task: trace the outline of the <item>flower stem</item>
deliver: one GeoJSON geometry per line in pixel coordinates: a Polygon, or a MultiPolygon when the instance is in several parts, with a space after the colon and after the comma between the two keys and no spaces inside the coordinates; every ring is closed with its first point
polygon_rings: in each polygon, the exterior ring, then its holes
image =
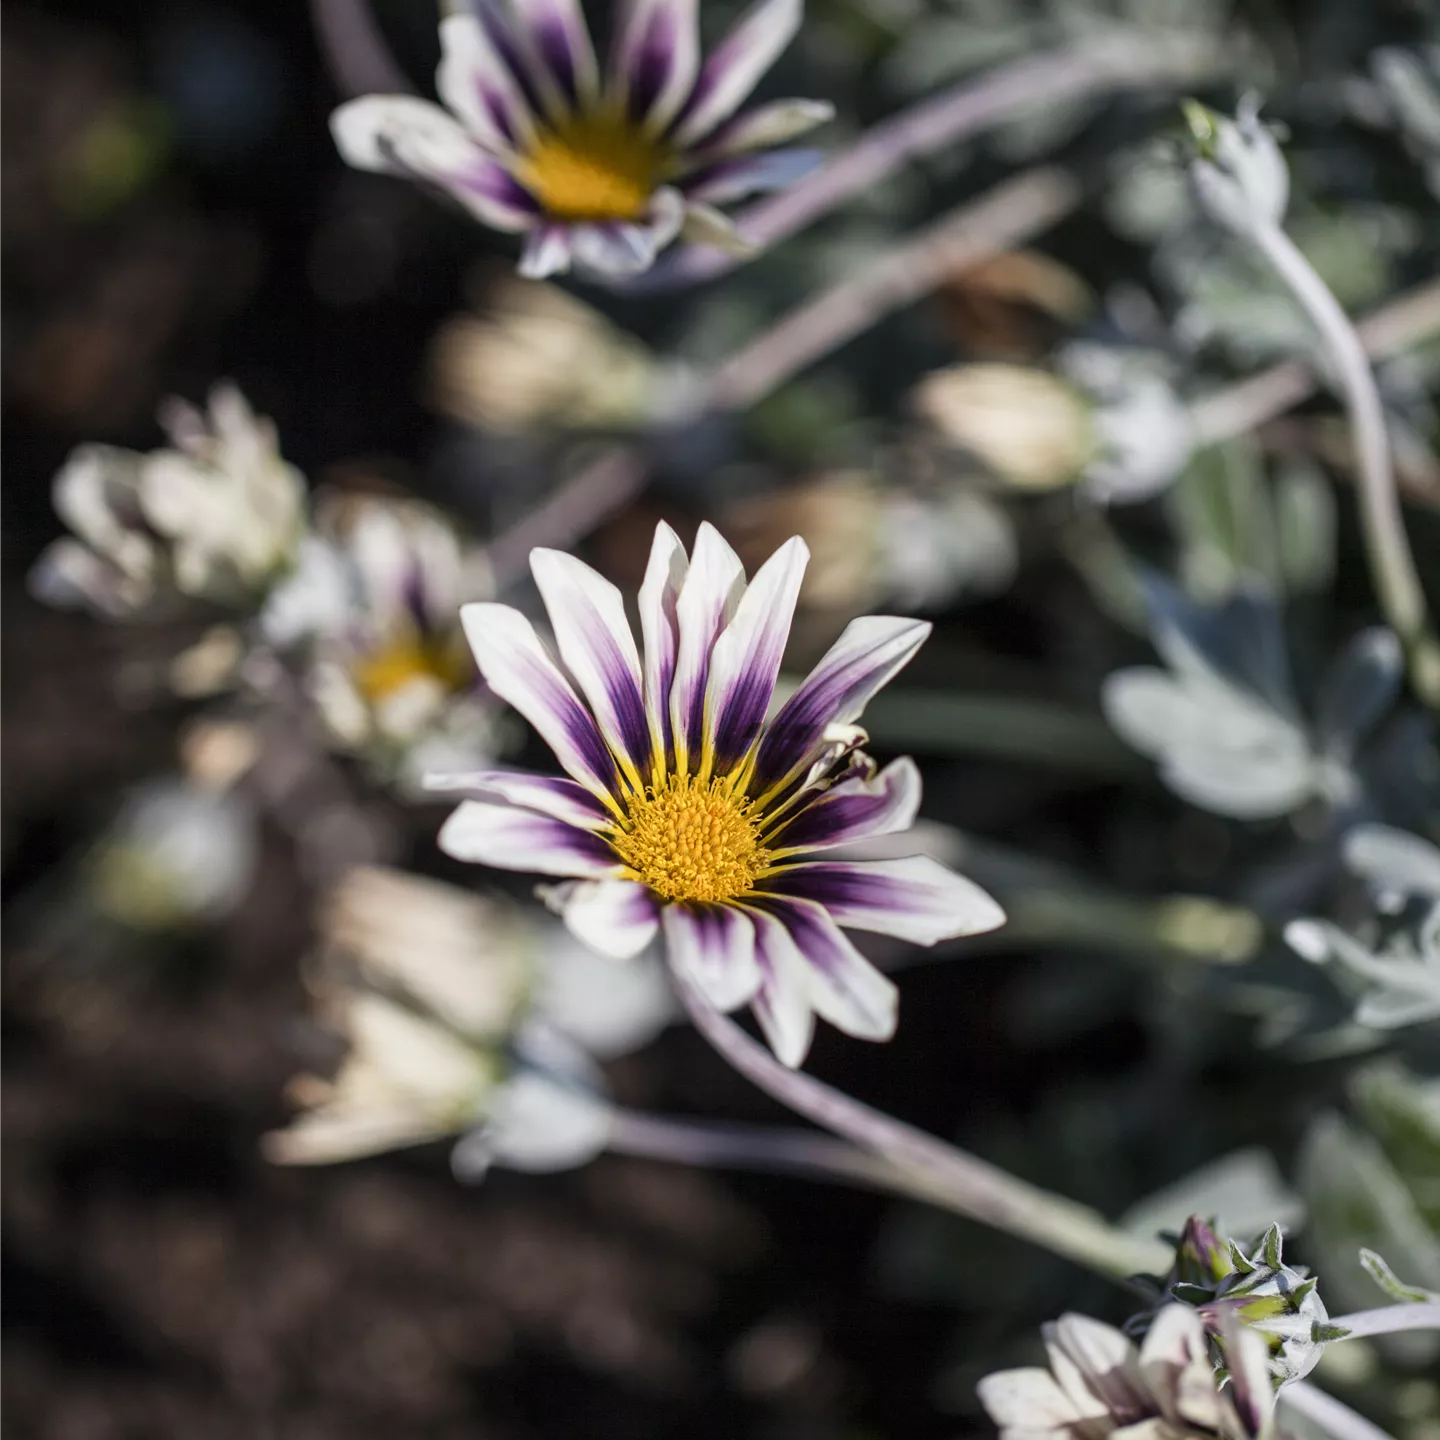
{"type": "Polygon", "coordinates": [[[365,0],[310,0],[311,15],[321,50],[338,89],[349,98],[369,94],[411,94],[415,89],[393,57],[365,0]]]}
{"type": "Polygon", "coordinates": [[[1409,1302],[1362,1311],[1334,1318],[1328,1323],[1345,1328],[1350,1333],[1343,1338],[1351,1339],[1412,1330],[1440,1330],[1440,1302],[1409,1302]]]}
{"type": "Polygon", "coordinates": [[[1282,1422],[1287,1411],[1316,1423],[1321,1433],[1335,1440],[1394,1440],[1388,1433],[1312,1383],[1300,1379],[1284,1386],[1279,1392],[1278,1401],[1282,1422]]]}
{"type": "Polygon", "coordinates": [[[1117,1230],[1089,1208],[1038,1189],[992,1165],[854,1099],[800,1071],[792,1071],[712,1007],[687,976],[671,966],[677,992],[694,1025],[737,1070],[789,1108],[880,1158],[887,1168],[905,1174],[910,1191],[955,1212],[1040,1245],[1120,1283],[1137,1272],[1164,1272],[1172,1259],[1166,1246],[1117,1230]]]}
{"type": "Polygon", "coordinates": [[[1426,704],[1440,707],[1440,647],[1429,627],[1424,593],[1408,542],[1393,475],[1382,403],[1362,342],[1340,304],[1300,250],[1279,225],[1256,216],[1245,232],[1315,325],[1337,374],[1354,437],[1357,454],[1361,513],[1369,559],[1381,608],[1408,652],[1415,691],[1426,704]]]}

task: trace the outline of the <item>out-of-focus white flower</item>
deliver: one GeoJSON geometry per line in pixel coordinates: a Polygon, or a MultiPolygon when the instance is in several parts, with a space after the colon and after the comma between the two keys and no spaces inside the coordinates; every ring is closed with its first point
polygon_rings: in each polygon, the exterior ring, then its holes
{"type": "Polygon", "coordinates": [[[1153,355],[1079,342],[1060,352],[1060,374],[1016,365],[978,364],[949,368],[926,377],[915,391],[915,407],[946,439],[972,453],[1000,478],[1021,490],[1050,490],[1077,483],[1101,503],[1141,501],[1163,489],[1180,473],[1190,455],[1193,441],[1188,416],[1153,355]]]}
{"type": "Polygon", "coordinates": [[[86,869],[89,895],[99,912],[133,929],[151,931],[181,930],[218,919],[234,908],[244,896],[253,875],[259,849],[253,816],[240,796],[179,778],[151,782],[135,792],[89,857],[86,869]]]}
{"type": "Polygon", "coordinates": [[[207,414],[175,399],[162,408],[161,421],[175,447],[143,454],[106,446],[84,445],[73,453],[55,480],[54,505],[74,535],[56,542],[43,554],[30,580],[37,594],[53,604],[86,606],[109,618],[126,618],[185,598],[236,607],[254,606],[291,562],[304,529],[304,480],[297,471],[282,460],[273,424],[253,413],[238,389],[224,384],[212,391],[207,414]]]}
{"type": "Polygon", "coordinates": [[[1190,181],[1200,206],[1212,221],[1238,234],[1247,234],[1259,225],[1274,226],[1282,223],[1288,203],[1289,177],[1285,159],[1272,133],[1260,122],[1258,101],[1252,96],[1242,100],[1232,121],[1191,100],[1185,103],[1185,113],[1201,154],[1189,164],[1190,181]]]}
{"type": "Polygon", "coordinates": [[[629,275],[644,271],[676,236],[741,249],[744,243],[717,205],[787,187],[819,164],[817,152],[774,148],[829,119],[833,109],[822,101],[786,100],[735,113],[800,27],[801,0],[759,0],[702,63],[694,0],[644,0],[621,10],[607,71],[603,74],[577,0],[485,0],[472,9],[443,18],[437,88],[446,108],[409,96],[369,96],[351,101],[332,114],[331,129],[342,156],[358,168],[396,173],[443,189],[482,222],[498,230],[527,235],[519,272],[537,280],[578,265],[602,274],[629,275]]]}
{"type": "Polygon", "coordinates": [[[1271,1440],[1279,1434],[1274,1421],[1275,1399],[1263,1339],[1232,1317],[1228,1324],[1225,1350],[1230,1379],[1223,1386],[1214,1366],[1204,1325],[1196,1312],[1178,1303],[1159,1310],[1140,1348],[1111,1326],[1082,1315],[1068,1314],[1042,1328],[1051,1367],[1004,1371],[985,1377],[976,1389],[983,1407],[999,1427],[1002,1440],[1100,1440],[1113,1434],[1128,1440],[1271,1440]]]}
{"type": "Polygon", "coordinates": [[[393,870],[366,867],[354,871],[330,894],[318,917],[323,947],[310,979],[321,1021],[348,1043],[348,1053],[332,1079],[302,1076],[292,1085],[292,1098],[304,1109],[287,1127],[266,1137],[266,1153],[279,1164],[330,1163],[468,1132],[457,1148],[456,1169],[472,1178],[491,1163],[541,1171],[583,1164],[606,1147],[611,1112],[591,1056],[618,1055],[645,1043],[674,1016],[664,974],[652,956],[627,973],[582,949],[557,923],[537,920],[510,903],[393,870]]]}
{"type": "Polygon", "coordinates": [[[551,428],[629,428],[642,422],[655,408],[661,368],[644,344],[620,330],[596,310],[551,284],[508,277],[494,288],[484,315],[459,317],[447,323],[436,337],[430,356],[431,391],[440,410],[463,422],[501,433],[524,433],[551,428]]]}
{"type": "MultiPolygon", "coordinates": [[[[1315,724],[1306,721],[1290,693],[1273,606],[1254,597],[1235,596],[1228,607],[1203,611],[1165,589],[1166,600],[1152,608],[1152,640],[1169,668],[1134,667],[1111,674],[1103,686],[1100,703],[1110,724],[1129,745],[1158,761],[1162,779],[1179,796],[1203,808],[1239,819],[1263,819],[1287,814],[1314,798],[1340,803],[1356,792],[1351,762],[1360,741],[1393,698],[1401,667],[1400,647],[1391,632],[1377,628],[1359,635],[1332,669],[1315,724]],[[1220,654],[1233,639],[1236,649],[1233,665],[1222,663],[1220,654]],[[1208,621],[1215,622],[1213,634],[1204,635],[1208,621]],[[1246,644],[1254,663],[1244,664],[1246,644]]],[[[1163,589],[1152,584],[1152,600],[1159,600],[1163,589]]]]}
{"type": "Polygon", "coordinates": [[[260,617],[259,632],[275,649],[302,654],[308,663],[306,686],[336,743],[390,765],[402,764],[410,749],[442,737],[491,751],[494,708],[477,694],[477,677],[458,622],[459,605],[489,593],[489,572],[479,551],[466,548],[453,525],[441,513],[418,501],[377,496],[336,494],[323,497],[316,504],[315,531],[302,545],[295,570],[272,595],[260,617]]]}
{"type": "Polygon", "coordinates": [[[1380,1029],[1393,1029],[1440,1017],[1440,850],[1419,837],[1383,825],[1359,826],[1346,837],[1343,854],[1350,870],[1364,880],[1380,915],[1354,935],[1329,921],[1314,919],[1293,920],[1285,927],[1285,940],[1302,957],[1316,963],[1333,963],[1342,972],[1343,982],[1357,993],[1355,1018],[1358,1023],[1380,1029]]]}

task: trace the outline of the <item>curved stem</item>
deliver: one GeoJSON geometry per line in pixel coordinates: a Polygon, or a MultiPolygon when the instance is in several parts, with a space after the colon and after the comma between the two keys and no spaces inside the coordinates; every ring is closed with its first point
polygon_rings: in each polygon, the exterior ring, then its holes
{"type": "Polygon", "coordinates": [[[1257,218],[1245,232],[1313,321],[1335,367],[1356,444],[1362,521],[1371,568],[1382,610],[1408,651],[1415,690],[1428,705],[1440,705],[1440,647],[1429,630],[1424,593],[1407,538],[1393,476],[1383,408],[1363,344],[1337,300],[1295,244],[1278,225],[1257,218]]]}
{"type": "MultiPolygon", "coordinates": [[[[815,175],[774,198],[755,204],[741,216],[737,225],[746,238],[762,248],[794,234],[837,207],[887,178],[906,162],[943,149],[1038,107],[1062,103],[1104,89],[1142,89],[1161,84],[1192,84],[1216,71],[1224,57],[1190,41],[1166,46],[1152,38],[1114,38],[1051,55],[1029,56],[943,91],[874,126],[815,175]]],[[[744,259],[703,247],[692,247],[660,265],[630,288],[642,292],[671,289],[714,278],[735,268],[744,259]]]]}
{"type": "Polygon", "coordinates": [[[338,89],[348,98],[369,94],[411,94],[414,88],[391,54],[365,0],[310,0],[311,15],[322,52],[338,89]]]}
{"type": "Polygon", "coordinates": [[[1279,1392],[1278,1403],[1282,1418],[1287,1410],[1316,1423],[1323,1434],[1334,1440],[1394,1440],[1390,1435],[1343,1403],[1308,1381],[1300,1380],[1284,1386],[1279,1392]]]}
{"type": "Polygon", "coordinates": [[[831,1088],[802,1071],[792,1071],[711,1006],[689,978],[672,965],[677,992],[694,1025],[737,1070],[789,1108],[881,1158],[886,1165],[909,1176],[910,1182],[939,1205],[1037,1244],[1120,1283],[1138,1272],[1164,1273],[1172,1258],[1167,1246],[1118,1231],[1093,1210],[1030,1185],[985,1162],[831,1088]]]}
{"type": "Polygon", "coordinates": [[[1412,1330],[1440,1330],[1440,1302],[1409,1302],[1367,1310],[1333,1318],[1328,1323],[1343,1327],[1350,1333],[1343,1338],[1351,1339],[1412,1330]]]}

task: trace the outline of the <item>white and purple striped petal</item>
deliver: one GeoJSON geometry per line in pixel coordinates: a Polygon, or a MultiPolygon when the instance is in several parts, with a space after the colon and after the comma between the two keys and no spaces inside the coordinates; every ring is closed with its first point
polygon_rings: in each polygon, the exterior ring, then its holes
{"type": "Polygon", "coordinates": [[[426,774],[423,788],[432,792],[464,794],[482,800],[502,800],[508,804],[537,812],[584,830],[598,830],[613,824],[614,817],[590,791],[572,780],[522,771],[488,769],[474,772],[426,774]]]}
{"type": "Polygon", "coordinates": [[[700,525],[691,561],[677,600],[679,643],[670,694],[672,737],[677,770],[684,773],[692,757],[698,759],[703,731],[704,702],[711,650],[720,633],[732,619],[745,591],[744,569],[738,557],[709,522],[700,525]]]}
{"type": "Polygon", "coordinates": [[[518,267],[518,272],[523,278],[539,280],[566,271],[570,268],[572,257],[569,227],[559,224],[542,223],[536,225],[527,238],[518,267]]]}
{"type": "Polygon", "coordinates": [[[579,878],[620,877],[624,869],[605,840],[554,818],[504,804],[465,799],[442,826],[436,843],[453,858],[503,869],[579,878]]]}
{"type": "Polygon", "coordinates": [[[702,753],[715,774],[727,774],[746,756],[759,733],[772,698],[809,556],[808,546],[796,536],[784,544],[756,573],[730,622],[713,646],[706,683],[702,753]]]}
{"type": "Polygon", "coordinates": [[[921,796],[921,778],[913,760],[902,756],[876,775],[862,775],[838,782],[784,822],[781,828],[765,838],[766,847],[776,858],[828,848],[908,830],[915,820],[921,796]]]}
{"type": "Polygon", "coordinates": [[[513,156],[519,146],[533,138],[534,120],[519,81],[474,14],[455,14],[443,18],[440,25],[442,56],[435,83],[440,98],[463,122],[479,143],[505,159],[513,156]]]}
{"type": "Polygon", "coordinates": [[[693,982],[716,1008],[727,1013],[751,1000],[763,980],[755,955],[754,928],[749,916],[735,906],[673,902],[662,907],[661,922],[672,965],[693,982]]]}
{"type": "Polygon", "coordinates": [[[643,699],[640,660],[619,590],[584,563],[560,551],[538,548],[531,553],[531,569],[551,620],[561,658],[586,698],[604,737],[633,786],[643,790],[642,771],[648,769],[651,737],[643,699]]]}
{"type": "Polygon", "coordinates": [[[692,155],[696,163],[709,163],[783,144],[834,118],[834,107],[827,102],[799,99],[790,99],[769,103],[745,112],[722,124],[692,155]]]}
{"type": "Polygon", "coordinates": [[[480,671],[492,690],[527,719],[548,743],[567,774],[608,802],[617,777],[615,762],[590,712],[582,705],[526,618],[513,608],[491,602],[477,602],[461,607],[462,625],[480,671]]]}
{"type": "Polygon", "coordinates": [[[763,978],[750,1004],[768,1043],[781,1062],[798,1069],[808,1052],[814,1033],[814,1007],[812,1003],[810,968],[785,925],[773,915],[761,910],[751,910],[750,915],[754,926],[756,958],[763,978]]]}
{"type": "Polygon", "coordinates": [[[660,922],[660,907],[653,893],[644,885],[629,879],[606,879],[576,883],[568,888],[559,908],[566,927],[583,943],[602,955],[621,960],[634,958],[656,937],[660,922]]]}
{"type": "Polygon", "coordinates": [[[632,120],[655,131],[666,125],[690,95],[699,71],[699,37],[697,0],[633,0],[626,6],[618,28],[612,64],[612,90],[623,101],[632,120]]]}
{"type": "Polygon", "coordinates": [[[870,698],[907,664],[931,631],[930,623],[896,617],[868,616],[854,619],[780,711],[762,736],[752,794],[760,794],[791,777],[814,758],[829,726],[853,724],[870,698]]]}
{"type": "Polygon", "coordinates": [[[535,224],[540,212],[536,202],[500,162],[486,152],[457,121],[437,105],[409,96],[368,96],[344,104],[331,114],[330,129],[343,159],[356,168],[400,174],[441,186],[492,228],[510,232],[525,231],[535,224]]]}
{"type": "Polygon", "coordinates": [[[842,926],[892,935],[916,944],[931,945],[941,940],[985,932],[1004,924],[1005,916],[999,905],[980,888],[926,856],[917,856],[898,860],[813,862],[782,866],[759,883],[763,892],[817,902],[842,926]]]}
{"type": "Polygon", "coordinates": [[[678,600],[688,567],[688,558],[681,542],[670,526],[662,522],[657,527],[638,601],[643,649],[644,702],[651,729],[655,756],[664,758],[669,752],[671,732],[669,698],[679,644],[678,600]]]}
{"type": "Polygon", "coordinates": [[[581,105],[594,100],[598,93],[599,71],[592,42],[579,0],[521,0],[517,10],[536,53],[558,85],[562,95],[569,105],[581,105]]]}
{"type": "Polygon", "coordinates": [[[676,142],[687,147],[705,138],[744,101],[800,28],[802,13],[802,0],[758,0],[706,60],[674,130],[676,142]]]}
{"type": "Polygon", "coordinates": [[[789,149],[719,160],[685,173],[678,181],[688,199],[708,204],[723,204],[755,194],[768,193],[787,188],[813,172],[823,162],[824,154],[815,150],[789,149]]]}
{"type": "Polygon", "coordinates": [[[671,186],[655,191],[644,219],[639,221],[580,222],[568,230],[572,254],[577,263],[597,274],[621,277],[635,275],[651,267],[659,250],[670,243],[681,230],[685,219],[685,201],[680,192],[671,186]]]}
{"type": "Polygon", "coordinates": [[[782,922],[808,966],[810,999],[817,1013],[844,1032],[861,1039],[884,1042],[893,1036],[897,1023],[898,993],[893,983],[870,964],[840,930],[824,905],[805,899],[772,897],[752,900],[753,908],[764,910],[782,922]]]}

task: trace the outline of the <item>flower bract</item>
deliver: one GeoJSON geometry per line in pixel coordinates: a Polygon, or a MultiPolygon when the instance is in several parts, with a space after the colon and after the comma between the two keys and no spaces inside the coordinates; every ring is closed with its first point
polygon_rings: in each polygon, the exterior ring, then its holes
{"type": "Polygon", "coordinates": [[[497,771],[432,777],[432,787],[469,794],[440,832],[441,847],[459,859],[563,878],[546,896],[579,938],[616,958],[635,956],[662,932],[672,963],[722,1011],[751,1003],[776,1054],[793,1066],[807,1053],[816,1012],[853,1036],[886,1040],[895,1029],[895,987],[863,958],[839,927],[882,932],[922,944],[994,928],[1004,915],[986,893],[925,856],[859,862],[823,852],[911,826],[921,797],[918,769],[906,758],[879,770],[859,748],[866,736],[855,724],[869,698],[909,661],[928,633],[929,624],[896,617],[857,618],[770,721],[766,722],[807,558],[803,541],[791,539],[747,582],[739,560],[714,528],[702,525],[691,556],[664,523],[657,530],[639,602],[644,658],[631,633],[619,590],[578,560],[558,551],[536,550],[531,565],[554,628],[558,659],[520,612],[497,603],[466,606],[461,615],[481,672],[493,690],[525,716],[551,746],[569,778],[497,771]]]}
{"type": "Polygon", "coordinates": [[[642,272],[676,235],[733,248],[744,245],[717,205],[786,187],[815,166],[815,152],[771,149],[830,118],[831,106],[815,101],[783,100],[735,114],[800,26],[801,0],[760,0],[702,62],[696,0],[634,0],[620,9],[609,62],[602,73],[578,0],[478,0],[473,12],[448,15],[441,23],[442,58],[436,86],[446,108],[408,96],[368,96],[343,105],[332,117],[332,130],[344,159],[360,168],[398,173],[442,188],[488,226],[527,235],[520,270],[534,279],[568,269],[573,261],[593,271],[621,275],[642,272]]]}

